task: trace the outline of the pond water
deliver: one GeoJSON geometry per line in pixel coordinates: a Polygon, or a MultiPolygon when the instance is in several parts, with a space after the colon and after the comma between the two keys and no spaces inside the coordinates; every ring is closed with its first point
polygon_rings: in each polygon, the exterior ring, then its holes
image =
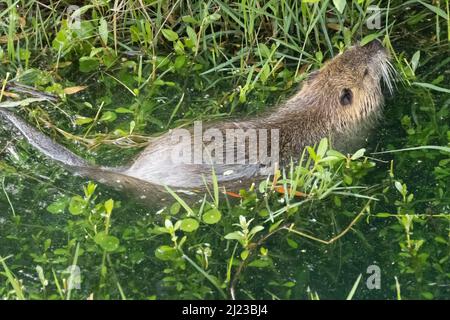
{"type": "MultiPolygon", "coordinates": [[[[247,270],[240,281],[241,298],[305,298],[309,289],[319,294],[320,298],[345,298],[350,291],[359,274],[364,274],[355,298],[392,299],[396,297],[394,277],[398,277],[405,293],[415,297],[432,292],[434,298],[447,298],[449,293],[448,280],[439,268],[434,269],[431,261],[426,261],[416,272],[421,273],[426,271],[426,275],[418,276],[423,281],[418,288],[417,278],[406,275],[410,282],[402,282],[399,239],[404,235],[394,218],[360,222],[354,232],[348,234],[336,244],[324,245],[299,239],[288,238],[297,244],[287,246],[284,237],[274,238],[265,245],[277,258],[270,269],[252,268],[247,270]],[[368,266],[377,265],[381,271],[381,289],[368,289],[365,283],[372,272],[368,273],[368,266]]],[[[51,214],[46,207],[59,197],[80,194],[82,185],[86,185],[86,179],[74,176],[59,166],[39,155],[17,136],[2,129],[3,149],[4,190],[8,195],[12,205],[3,199],[1,203],[1,256],[14,255],[8,261],[9,268],[16,268],[16,274],[26,285],[39,287],[39,280],[35,269],[37,265],[44,265],[58,273],[62,271],[62,267],[70,264],[74,245],[72,237],[78,232],[76,223],[85,223],[82,219],[78,221],[69,213],[51,214]]],[[[121,249],[110,255],[114,265],[114,275],[128,296],[142,298],[154,295],[159,298],[175,298],[192,297],[187,288],[176,289],[165,286],[163,279],[168,277],[164,271],[164,263],[155,258],[154,251],[162,241],[147,231],[155,224],[161,224],[162,220],[155,210],[135,203],[135,199],[123,195],[100,184],[97,189],[99,198],[104,199],[112,198],[122,203],[121,207],[114,210],[112,231],[121,239],[121,249]]],[[[389,168],[389,160],[393,159],[396,163],[396,173],[420,199],[413,209],[418,213],[444,213],[449,211],[449,203],[436,201],[433,188],[436,183],[433,170],[441,158],[437,152],[430,156],[430,151],[418,151],[413,153],[394,155],[390,154],[377,156],[381,161],[365,182],[377,184],[389,168]]],[[[369,142],[368,151],[375,151],[409,146],[408,133],[399,125],[403,116],[416,112],[419,119],[427,126],[431,108],[436,112],[444,108],[449,109],[450,99],[444,95],[432,95],[433,106],[422,103],[424,91],[399,88],[394,97],[388,99],[384,117],[369,142]]],[[[93,250],[90,254],[84,253],[78,257],[82,276],[81,292],[74,292],[74,298],[90,294],[98,284],[99,266],[103,253],[87,246],[85,250],[93,250]]],[[[448,222],[434,218],[425,221],[413,231],[432,242],[434,237],[445,237],[448,222]]],[[[307,219],[330,223],[324,216],[329,214],[320,203],[316,208],[309,210],[307,219]]],[[[191,283],[195,288],[193,297],[220,297],[212,288],[197,288],[199,284],[191,283]]],[[[234,247],[230,246],[221,252],[214,252],[216,261],[222,261],[224,269],[234,247]]],[[[128,150],[118,152],[112,147],[112,152],[97,153],[95,157],[102,158],[121,159],[128,150]]],[[[428,255],[437,255],[428,259],[437,258],[448,250],[448,245],[440,244],[443,248],[434,248],[431,243],[428,255]]],[[[376,212],[392,212],[393,206],[389,204],[381,204],[376,207],[376,212]]],[[[207,232],[218,232],[202,227],[207,242],[213,239],[207,232]]],[[[361,208],[360,200],[346,205],[361,208]]],[[[188,275],[196,271],[188,267],[183,271],[188,275]]],[[[438,141],[438,133],[435,138],[430,138],[429,145],[438,141]]],[[[110,293],[111,297],[118,297],[115,288],[110,293]]],[[[437,120],[448,122],[448,116],[437,120]]],[[[442,266],[449,267],[445,260],[442,266]]],[[[332,215],[340,213],[334,209],[332,215]]]]}

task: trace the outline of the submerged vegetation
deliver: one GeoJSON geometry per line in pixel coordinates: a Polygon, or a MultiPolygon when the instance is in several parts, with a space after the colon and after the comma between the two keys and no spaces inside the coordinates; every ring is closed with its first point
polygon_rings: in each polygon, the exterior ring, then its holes
{"type": "Polygon", "coordinates": [[[321,67],[324,62],[358,41],[365,44],[378,37],[390,52],[399,75],[396,92],[387,98],[384,119],[377,125],[365,147],[347,155],[334,150],[327,139],[305,149],[296,162],[260,183],[223,196],[220,186],[214,183],[199,203],[184,202],[183,195],[169,190],[170,205],[143,206],[130,196],[73,175],[43,157],[5,125],[1,125],[0,198],[0,297],[7,299],[202,299],[210,298],[281,299],[353,299],[448,299],[450,292],[449,245],[450,223],[450,1],[378,1],[360,0],[346,1],[244,0],[240,1],[154,0],[38,1],[4,0],[0,2],[0,107],[14,108],[33,125],[83,157],[100,164],[117,166],[133,156],[151,137],[172,128],[188,125],[197,120],[210,120],[258,113],[289,96],[309,73],[321,67]],[[20,85],[28,85],[41,95],[28,96],[29,88],[20,85]]]}

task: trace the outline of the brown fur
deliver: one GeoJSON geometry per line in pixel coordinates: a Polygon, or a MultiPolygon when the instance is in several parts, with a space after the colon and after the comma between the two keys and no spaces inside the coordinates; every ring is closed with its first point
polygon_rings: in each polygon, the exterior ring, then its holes
{"type": "MultiPolygon", "coordinates": [[[[280,129],[280,160],[282,165],[293,159],[298,159],[304,147],[315,143],[324,137],[331,137],[338,148],[345,149],[348,142],[359,135],[364,129],[369,127],[380,114],[383,98],[380,81],[384,79],[388,87],[392,91],[390,79],[393,72],[388,55],[379,42],[375,41],[365,46],[354,46],[326,63],[320,70],[313,73],[305,82],[299,92],[271,112],[252,118],[239,121],[227,121],[207,125],[223,131],[228,128],[280,129]]],[[[33,145],[48,156],[64,164],[75,172],[113,186],[133,191],[143,198],[153,201],[161,199],[164,186],[168,186],[177,191],[189,191],[202,190],[205,182],[210,182],[213,167],[220,185],[225,185],[233,189],[244,187],[247,182],[259,179],[259,164],[218,164],[208,161],[198,164],[173,163],[169,156],[176,146],[169,132],[156,139],[142,151],[132,164],[124,168],[102,168],[88,165],[85,161],[63,147],[59,146],[10,112],[1,111],[6,118],[16,126],[33,145]]]]}
{"type": "MultiPolygon", "coordinates": [[[[292,159],[298,159],[304,147],[315,143],[324,137],[331,137],[338,148],[345,149],[346,143],[372,123],[380,114],[383,98],[380,81],[384,77],[390,89],[388,54],[378,41],[362,47],[355,46],[326,63],[320,70],[312,74],[298,93],[270,113],[240,121],[228,121],[209,125],[223,131],[229,128],[240,128],[245,130],[251,128],[280,129],[280,160],[283,165],[292,159]],[[352,102],[343,106],[340,99],[344,90],[352,92],[352,102]]],[[[156,140],[144,150],[124,174],[156,183],[160,182],[177,187],[194,188],[204,184],[203,176],[209,177],[213,167],[209,164],[194,165],[190,164],[173,164],[164,156],[175,148],[169,132],[156,140]]],[[[240,185],[242,181],[255,178],[257,166],[215,164],[214,168],[220,183],[240,185]],[[227,176],[222,175],[232,169],[235,174],[227,176]]]]}

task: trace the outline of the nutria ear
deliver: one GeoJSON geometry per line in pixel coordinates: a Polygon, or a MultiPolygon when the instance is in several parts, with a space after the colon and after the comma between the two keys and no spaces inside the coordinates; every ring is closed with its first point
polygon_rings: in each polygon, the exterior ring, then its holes
{"type": "Polygon", "coordinates": [[[309,82],[313,81],[319,74],[319,70],[315,70],[317,71],[314,71],[307,76],[306,81],[309,82]]]}

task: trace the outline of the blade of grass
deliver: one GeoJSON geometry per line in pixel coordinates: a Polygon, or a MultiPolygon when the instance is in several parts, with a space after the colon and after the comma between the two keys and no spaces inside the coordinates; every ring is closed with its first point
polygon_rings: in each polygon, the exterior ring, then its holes
{"type": "Polygon", "coordinates": [[[353,297],[356,291],[360,281],[362,277],[362,274],[360,274],[354,284],[346,299],[347,300],[352,300],[353,297]]]}

